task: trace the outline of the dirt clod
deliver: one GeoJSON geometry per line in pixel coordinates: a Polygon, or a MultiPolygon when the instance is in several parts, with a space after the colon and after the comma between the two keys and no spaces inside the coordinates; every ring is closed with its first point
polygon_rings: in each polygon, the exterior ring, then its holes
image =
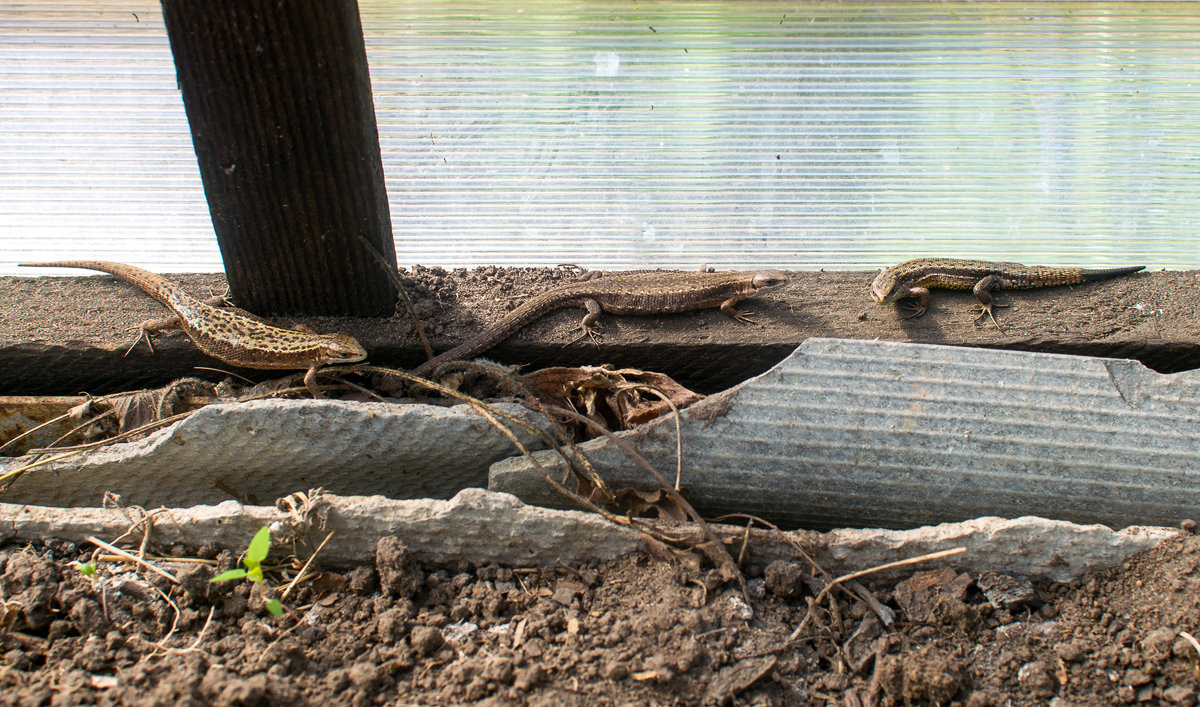
{"type": "Polygon", "coordinates": [[[881,668],[883,691],[894,703],[946,705],[965,687],[960,663],[954,656],[933,646],[923,646],[904,656],[890,655],[884,658],[881,668]]]}
{"type": "Polygon", "coordinates": [[[805,591],[805,574],[803,566],[799,562],[775,561],[767,566],[764,573],[765,586],[768,591],[783,599],[794,599],[803,595],[805,591]]]}
{"type": "Polygon", "coordinates": [[[409,550],[399,539],[392,537],[383,537],[376,544],[376,569],[382,590],[390,596],[410,599],[421,587],[425,580],[425,576],[409,550]]]}
{"type": "Polygon", "coordinates": [[[411,643],[414,650],[421,656],[427,656],[431,655],[440,648],[445,642],[443,635],[437,628],[430,626],[415,626],[411,633],[411,643]]]}

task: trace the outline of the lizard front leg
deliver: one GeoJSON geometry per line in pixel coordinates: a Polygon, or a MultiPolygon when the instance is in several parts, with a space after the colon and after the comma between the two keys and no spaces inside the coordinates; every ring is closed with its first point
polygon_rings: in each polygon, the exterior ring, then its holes
{"type": "MultiPolygon", "coordinates": [[[[162,331],[174,329],[185,329],[181,317],[174,314],[162,318],[144,321],[140,326],[139,335],[123,355],[127,356],[144,338],[152,354],[155,353],[151,335],[162,331]]],[[[225,302],[225,295],[208,298],[202,302],[207,305],[215,307],[225,302]]]]}
{"type": "Polygon", "coordinates": [[[736,309],[735,305],[742,298],[730,298],[721,303],[720,307],[720,311],[738,322],[749,323],[753,323],[750,311],[736,309]]]}
{"type": "Polygon", "coordinates": [[[151,334],[166,330],[183,328],[182,321],[179,316],[173,315],[168,317],[155,320],[147,320],[140,325],[138,336],[125,352],[124,356],[128,356],[137,345],[144,339],[146,342],[152,354],[156,353],[152,344],[151,334]]]}
{"type": "Polygon", "coordinates": [[[323,399],[325,396],[319,390],[316,385],[315,380],[316,373],[321,364],[319,363],[313,363],[307,370],[304,376],[303,381],[306,387],[312,395],[314,399],[323,399]]]}
{"type": "Polygon", "coordinates": [[[1003,330],[995,319],[993,312],[993,307],[1006,307],[1010,305],[996,303],[991,294],[991,290],[1000,288],[1003,284],[1002,278],[998,275],[993,274],[982,279],[973,287],[973,292],[979,302],[979,312],[976,321],[987,315],[999,331],[1003,333],[1003,330]]]}
{"type": "Polygon", "coordinates": [[[917,298],[918,302],[915,306],[910,305],[905,307],[911,312],[902,319],[908,319],[917,317],[923,315],[928,309],[930,302],[930,291],[927,287],[913,286],[899,298],[902,299],[917,298]]]}

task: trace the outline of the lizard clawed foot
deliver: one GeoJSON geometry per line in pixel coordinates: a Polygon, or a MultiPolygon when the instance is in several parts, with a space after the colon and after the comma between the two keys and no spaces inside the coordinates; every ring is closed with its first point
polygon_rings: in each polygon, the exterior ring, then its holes
{"type": "Polygon", "coordinates": [[[231,305],[230,299],[231,291],[227,288],[224,294],[220,295],[215,295],[202,300],[207,305],[221,308],[230,307],[231,305]]]}
{"type": "Polygon", "coordinates": [[[927,311],[928,307],[925,306],[909,304],[902,307],[905,310],[909,312],[909,313],[903,316],[902,319],[910,319],[921,316],[927,311]]]}
{"type": "Polygon", "coordinates": [[[576,343],[585,338],[590,339],[593,344],[598,347],[602,340],[602,336],[596,327],[582,325],[577,329],[581,331],[580,335],[563,345],[565,347],[576,343]]]}
{"type": "Polygon", "coordinates": [[[728,313],[734,320],[743,323],[753,324],[754,320],[752,317],[752,312],[745,310],[731,309],[728,313]]]}
{"type": "Polygon", "coordinates": [[[127,357],[144,338],[152,354],[156,353],[154,349],[150,333],[145,327],[140,329],[139,334],[135,341],[131,344],[123,355],[123,357],[127,357]]]}
{"type": "Polygon", "coordinates": [[[140,324],[138,337],[125,352],[124,356],[128,356],[138,344],[144,339],[152,354],[156,354],[151,337],[152,334],[169,330],[182,329],[183,325],[180,315],[174,314],[173,315],[159,319],[145,321],[140,324]]]}
{"type": "Polygon", "coordinates": [[[974,306],[973,311],[978,311],[978,315],[975,320],[977,322],[985,316],[989,317],[992,322],[1000,333],[1006,333],[1002,327],[998,323],[994,316],[993,307],[1008,307],[1008,304],[999,304],[992,302],[987,304],[979,304],[974,306]]]}

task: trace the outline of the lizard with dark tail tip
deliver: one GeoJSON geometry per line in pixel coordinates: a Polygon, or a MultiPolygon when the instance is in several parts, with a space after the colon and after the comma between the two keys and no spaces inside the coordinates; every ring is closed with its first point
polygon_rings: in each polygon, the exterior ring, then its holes
{"type": "Polygon", "coordinates": [[[73,260],[69,261],[25,263],[23,267],[54,267],[88,269],[109,273],[143,290],[170,310],[174,317],[154,325],[142,324],[142,336],[149,340],[149,331],[170,328],[182,328],[202,352],[230,365],[256,369],[306,369],[304,384],[314,397],[322,397],[315,384],[316,370],[323,365],[362,361],[368,354],[355,339],[342,333],[318,334],[275,326],[244,313],[207,304],[183,291],[178,285],[159,275],[137,267],[108,261],[73,260]]]}

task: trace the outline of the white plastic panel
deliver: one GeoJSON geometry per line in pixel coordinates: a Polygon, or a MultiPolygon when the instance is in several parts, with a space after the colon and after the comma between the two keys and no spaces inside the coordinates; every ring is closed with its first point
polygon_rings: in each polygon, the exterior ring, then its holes
{"type": "MultiPolygon", "coordinates": [[[[678,266],[874,267],[916,255],[953,255],[1057,264],[1139,263],[1152,267],[1200,268],[1194,201],[1200,184],[1200,18],[1190,3],[700,2],[362,2],[361,7],[400,262],[451,265],[577,263],[592,267],[678,266]]],[[[159,270],[219,270],[220,265],[157,2],[6,4],[0,11],[0,274],[22,259],[93,256],[133,262],[159,270]]]]}

